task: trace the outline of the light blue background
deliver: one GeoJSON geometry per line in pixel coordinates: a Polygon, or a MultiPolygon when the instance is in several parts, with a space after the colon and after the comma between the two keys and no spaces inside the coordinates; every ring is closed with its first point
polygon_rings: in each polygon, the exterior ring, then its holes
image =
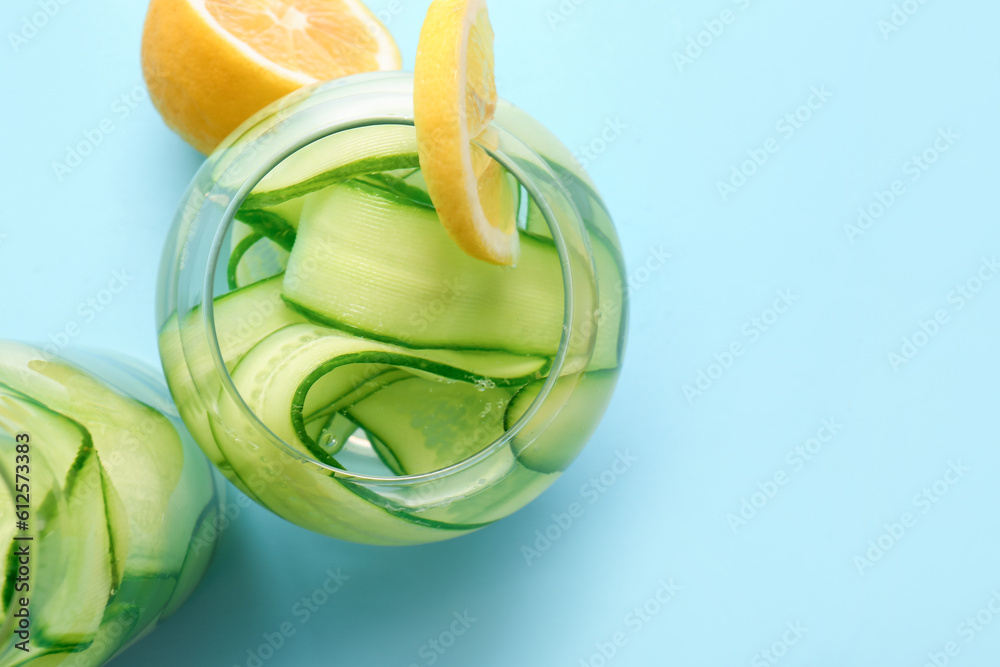
{"type": "MultiPolygon", "coordinates": [[[[759,653],[785,637],[786,624],[800,623],[805,632],[779,661],[783,665],[922,665],[953,641],[962,652],[949,663],[967,667],[994,665],[1000,650],[1000,616],[970,637],[958,627],[1000,591],[1000,389],[1000,279],[991,280],[960,310],[954,292],[1000,252],[997,200],[1000,146],[1000,5],[984,0],[908,0],[917,13],[887,37],[878,26],[893,15],[893,1],[566,0],[566,21],[551,20],[560,0],[493,1],[500,93],[535,114],[575,151],[600,137],[609,120],[628,126],[589,166],[618,223],[635,286],[628,361],[614,402],[592,444],[559,483],[532,506],[491,528],[448,544],[393,550],[351,545],[313,535],[255,508],[240,511],[205,581],[183,610],[116,663],[123,666],[244,666],[264,635],[291,621],[296,632],[264,665],[429,666],[424,643],[448,630],[455,611],[477,619],[436,663],[445,667],[602,664],[595,647],[621,632],[627,640],[608,665],[772,665],[759,653]],[[849,240],[845,227],[898,178],[907,190],[864,234],[849,240]],[[779,150],[724,202],[716,184],[773,137],[779,150]],[[521,551],[575,502],[585,513],[529,566],[521,551]],[[351,579],[305,624],[291,610],[338,568],[351,579]],[[948,320],[906,365],[893,369],[888,356],[940,309],[948,320]],[[735,18],[693,62],[679,68],[673,56],[726,8],[735,18]],[[779,471],[788,481],[746,524],[733,529],[729,515],[779,471]],[[582,487],[627,450],[638,461],[591,505],[582,487]],[[854,560],[907,512],[915,521],[879,561],[865,568],[854,560]],[[843,425],[818,454],[798,471],[785,455],[817,434],[825,418],[843,425]],[[949,127],[959,137],[916,182],[903,169],[949,127]],[[833,94],[790,139],[776,124],[807,101],[814,85],[833,94]],[[754,341],[743,326],[772,305],[780,289],[794,295],[794,305],[754,341]],[[968,469],[927,512],[913,500],[958,461],[968,469]],[[681,590],[641,625],[629,616],[671,578],[681,590]],[[717,376],[702,396],[685,398],[700,370],[717,376]],[[736,341],[744,347],[729,369],[710,365],[736,341]],[[640,269],[661,249],[672,257],[658,272],[640,269]]],[[[156,363],[152,304],[160,249],[177,202],[202,158],[167,130],[147,100],[126,114],[118,100],[142,83],[138,54],[145,2],[71,0],[25,45],[0,44],[3,214],[0,218],[0,336],[45,341],[75,322],[80,331],[67,344],[111,347],[156,363]],[[116,128],[81,165],[59,180],[51,166],[105,118],[116,128]],[[77,305],[99,295],[117,269],[133,276],[125,290],[91,320],[77,305]]],[[[389,22],[410,68],[427,2],[403,2],[389,22]]],[[[6,0],[0,15],[3,36],[38,9],[37,0],[6,0]]]]}

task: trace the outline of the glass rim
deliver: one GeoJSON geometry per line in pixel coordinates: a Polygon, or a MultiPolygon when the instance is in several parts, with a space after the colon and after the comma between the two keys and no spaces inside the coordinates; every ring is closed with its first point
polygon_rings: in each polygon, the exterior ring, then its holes
{"type": "MultiPolygon", "coordinates": [[[[224,211],[213,238],[204,277],[202,315],[208,339],[208,346],[223,387],[242,415],[251,421],[256,430],[294,459],[319,469],[334,478],[380,486],[407,486],[439,480],[462,472],[489,458],[514,440],[526,427],[549,397],[555,384],[559,379],[569,353],[571,339],[574,334],[574,290],[570,251],[552,208],[536,183],[538,179],[525,172],[501,147],[508,142],[521,146],[544,162],[537,152],[494,121],[491,125],[498,138],[495,145],[479,145],[495,160],[510,172],[539,207],[551,231],[560,261],[563,278],[564,312],[561,340],[544,385],[525,413],[500,436],[474,454],[447,467],[426,473],[388,477],[358,473],[324,463],[296,448],[274,433],[247,404],[236,387],[223,359],[214,319],[215,279],[227,235],[235,220],[236,213],[253,188],[283,160],[310,144],[337,133],[359,128],[381,125],[414,125],[412,116],[387,115],[383,116],[367,115],[348,120],[334,122],[311,130],[285,146],[261,164],[244,180],[224,211]]],[[[568,196],[569,211],[582,229],[582,217],[568,196]]],[[[557,182],[558,177],[546,163],[546,169],[557,182]]],[[[393,95],[374,91],[360,95],[393,95]]],[[[344,100],[333,100],[326,104],[339,104],[344,100]]]]}

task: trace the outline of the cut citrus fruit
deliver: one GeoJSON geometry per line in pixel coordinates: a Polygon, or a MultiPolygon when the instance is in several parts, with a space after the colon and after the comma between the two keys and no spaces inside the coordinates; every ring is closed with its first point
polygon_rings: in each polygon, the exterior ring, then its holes
{"type": "Polygon", "coordinates": [[[360,0],[152,0],[147,14],[142,47],[143,69],[152,100],[169,126],[200,151],[208,153],[245,120],[271,102],[303,86],[356,73],[401,68],[401,56],[392,36],[360,0]]]}
{"type": "Polygon", "coordinates": [[[485,0],[435,0],[430,7],[420,35],[414,78],[414,112],[419,160],[431,198],[449,235],[469,255],[498,265],[515,265],[518,258],[519,245],[513,195],[503,170],[478,144],[489,145],[494,143],[489,126],[498,105],[494,74],[493,33],[485,0]]]}

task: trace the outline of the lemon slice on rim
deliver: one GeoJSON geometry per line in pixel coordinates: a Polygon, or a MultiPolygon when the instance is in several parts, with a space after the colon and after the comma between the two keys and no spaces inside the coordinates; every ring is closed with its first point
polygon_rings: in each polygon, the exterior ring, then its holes
{"type": "Polygon", "coordinates": [[[273,101],[305,85],[362,72],[400,69],[401,55],[391,35],[361,0],[151,0],[143,35],[142,54],[144,72],[151,99],[169,126],[197,149],[208,154],[242,122],[273,101]]]}
{"type": "Polygon", "coordinates": [[[454,241],[469,255],[499,265],[515,265],[518,259],[519,245],[513,193],[503,169],[475,141],[488,145],[495,143],[488,126],[496,111],[497,97],[494,73],[493,33],[485,0],[434,0],[421,30],[414,74],[414,116],[420,165],[432,200],[443,224],[454,241]]]}

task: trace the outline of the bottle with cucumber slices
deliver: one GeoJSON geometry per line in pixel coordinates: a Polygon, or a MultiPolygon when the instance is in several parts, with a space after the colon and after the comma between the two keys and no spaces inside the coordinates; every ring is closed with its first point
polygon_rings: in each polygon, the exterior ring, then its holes
{"type": "Polygon", "coordinates": [[[492,83],[492,37],[483,2],[436,2],[427,18],[415,73],[362,74],[306,88],[272,105],[239,128],[197,173],[175,222],[161,268],[159,315],[161,359],[179,411],[203,451],[236,486],[274,512],[301,526],[346,540],[387,545],[427,543],[466,534],[513,513],[550,486],[578,454],[599,423],[618,379],[626,332],[627,303],[621,247],[604,202],[572,154],[530,115],[497,98],[492,83]],[[443,75],[455,54],[468,54],[465,78],[443,75]],[[461,43],[460,49],[438,47],[436,40],[461,43]]]}
{"type": "Polygon", "coordinates": [[[0,640],[0,666],[93,667],[102,664],[148,632],[184,602],[203,575],[214,552],[222,479],[186,434],[159,381],[146,370],[126,360],[76,353],[77,365],[22,344],[0,341],[0,640]]]}

